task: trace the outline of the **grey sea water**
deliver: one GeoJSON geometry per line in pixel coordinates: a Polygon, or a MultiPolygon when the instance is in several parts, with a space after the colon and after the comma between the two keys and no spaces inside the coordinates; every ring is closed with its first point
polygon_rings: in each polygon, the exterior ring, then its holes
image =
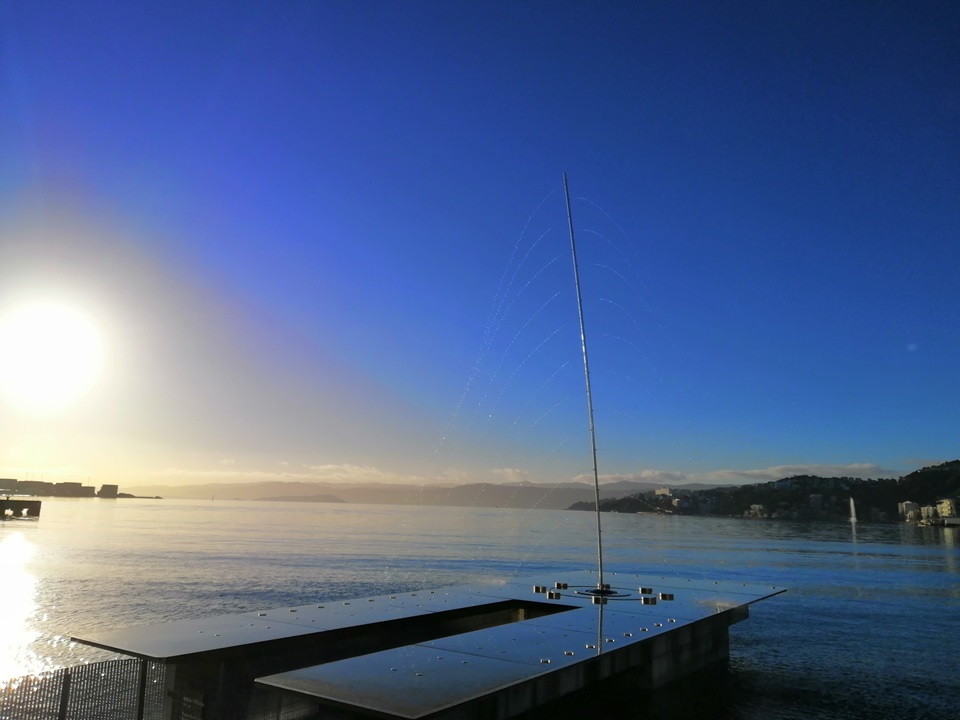
{"type": "MultiPolygon", "coordinates": [[[[0,522],[0,680],[114,656],[69,642],[69,636],[133,625],[455,584],[476,579],[595,568],[594,515],[565,511],[220,501],[49,499],[38,522],[0,522]]],[[[789,592],[753,606],[750,619],[731,628],[731,660],[726,671],[700,676],[648,696],[613,682],[564,704],[563,715],[573,712],[652,718],[960,718],[960,653],[960,533],[954,529],[885,525],[824,524],[647,515],[603,515],[605,567],[610,571],[706,579],[726,579],[789,587],[789,592]]]]}

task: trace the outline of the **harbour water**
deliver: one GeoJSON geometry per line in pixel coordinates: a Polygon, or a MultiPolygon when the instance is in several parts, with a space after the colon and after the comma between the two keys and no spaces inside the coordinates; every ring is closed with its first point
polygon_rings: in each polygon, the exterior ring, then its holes
{"type": "MultiPolygon", "coordinates": [[[[45,500],[41,520],[0,523],[0,605],[4,630],[0,637],[0,680],[114,656],[69,642],[69,635],[164,621],[457,584],[477,579],[595,567],[594,519],[590,512],[226,501],[45,500]]],[[[563,707],[648,718],[946,718],[960,716],[956,691],[960,668],[955,642],[960,633],[960,529],[898,525],[836,524],[645,515],[603,515],[605,563],[607,570],[700,579],[727,579],[789,587],[788,593],[753,606],[750,619],[731,628],[731,659],[728,669],[640,698],[631,688],[610,684],[563,707]]]]}

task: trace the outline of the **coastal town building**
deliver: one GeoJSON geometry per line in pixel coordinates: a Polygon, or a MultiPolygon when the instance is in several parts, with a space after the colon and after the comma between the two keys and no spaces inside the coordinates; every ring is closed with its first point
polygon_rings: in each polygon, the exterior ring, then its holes
{"type": "Polygon", "coordinates": [[[911,512],[917,518],[919,518],[920,505],[918,503],[910,501],[906,501],[898,503],[898,515],[901,520],[910,520],[911,512]]]}
{"type": "Polygon", "coordinates": [[[960,503],[956,498],[944,498],[937,501],[936,509],[940,518],[951,518],[959,516],[957,510],[960,503]]]}
{"type": "Polygon", "coordinates": [[[92,498],[97,496],[96,487],[85,485],[79,482],[64,482],[54,483],[45,481],[8,479],[0,479],[0,494],[42,497],[59,497],[92,498]]]}

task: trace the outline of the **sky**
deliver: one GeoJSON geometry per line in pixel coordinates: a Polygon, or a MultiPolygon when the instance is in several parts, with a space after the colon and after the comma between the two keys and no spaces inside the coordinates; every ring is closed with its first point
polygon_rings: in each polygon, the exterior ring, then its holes
{"type": "Polygon", "coordinates": [[[592,478],[591,441],[563,175],[569,178],[601,481],[757,482],[800,473],[888,478],[959,456],[960,269],[960,8],[952,2],[340,2],[12,2],[0,5],[0,477],[126,486],[270,480],[404,482],[565,482],[592,478]]]}

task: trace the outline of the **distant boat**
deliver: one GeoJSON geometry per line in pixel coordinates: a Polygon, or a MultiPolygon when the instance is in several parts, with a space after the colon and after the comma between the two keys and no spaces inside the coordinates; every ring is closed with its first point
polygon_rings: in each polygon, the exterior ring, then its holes
{"type": "Polygon", "coordinates": [[[850,517],[849,519],[851,523],[856,524],[857,522],[856,508],[854,500],[851,496],[849,500],[850,506],[850,517]]]}

